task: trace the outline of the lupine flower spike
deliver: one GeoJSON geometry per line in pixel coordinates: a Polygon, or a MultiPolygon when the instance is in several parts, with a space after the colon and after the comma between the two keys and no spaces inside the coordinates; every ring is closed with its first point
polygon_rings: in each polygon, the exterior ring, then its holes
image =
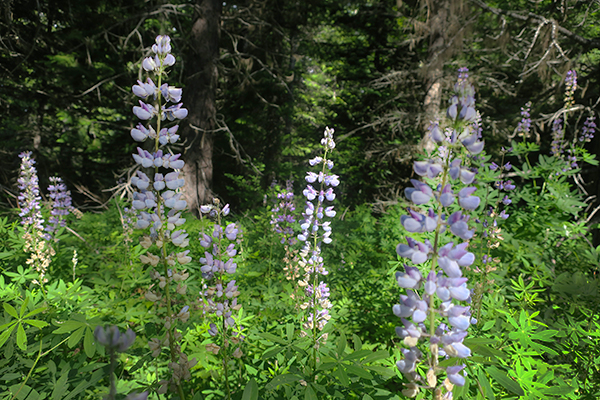
{"type": "Polygon", "coordinates": [[[589,142],[593,139],[596,127],[595,120],[595,116],[591,116],[586,119],[586,120],[583,127],[581,137],[580,135],[579,140],[582,142],[589,142]]]}
{"type": "Polygon", "coordinates": [[[57,177],[50,177],[50,183],[51,183],[48,189],[50,199],[52,199],[51,212],[51,216],[48,221],[49,223],[46,227],[47,239],[57,241],[57,239],[53,237],[53,235],[59,227],[66,227],[66,218],[73,207],[72,205],[71,194],[67,189],[61,178],[57,177]]]}
{"type": "Polygon", "coordinates": [[[142,263],[149,265],[151,278],[155,280],[159,290],[148,290],[145,296],[148,301],[156,302],[163,299],[167,314],[163,316],[165,334],[164,338],[154,338],[149,343],[153,356],[158,357],[164,348],[168,348],[170,377],[160,381],[159,393],[164,393],[168,390],[178,392],[180,398],[185,399],[180,380],[191,380],[190,368],[196,364],[196,359],[188,360],[178,343],[182,337],[176,323],[185,323],[189,317],[188,306],[173,309],[173,296],[186,294],[187,287],[184,282],[189,276],[184,266],[192,260],[188,255],[189,250],[183,250],[190,243],[185,230],[178,228],[186,221],[180,214],[187,206],[180,190],[185,183],[179,172],[184,166],[179,154],[173,154],[162,148],[167,145],[176,143],[179,138],[177,134],[178,125],[162,126],[163,121],[174,121],[187,116],[187,111],[180,102],[182,91],[161,81],[167,74],[166,70],[176,62],[171,53],[170,37],[158,35],[152,48],[153,56],[143,60],[142,68],[155,76],[156,83],[149,77],[145,82],[139,81],[132,88],[133,94],[140,98],[139,105],[133,107],[133,112],[141,121],[130,133],[134,140],[140,142],[150,139],[153,144],[153,153],[138,147],[133,157],[140,168],[130,182],[139,190],[134,193],[132,206],[138,212],[136,228],[150,230],[140,243],[149,251],[140,257],[142,263]],[[144,121],[155,121],[156,129],[150,124],[146,125],[144,121]]]}
{"type": "Polygon", "coordinates": [[[565,96],[564,101],[565,105],[565,109],[568,110],[573,107],[574,103],[575,103],[574,98],[574,94],[577,88],[577,74],[575,70],[569,70],[566,75],[565,80],[565,96]]]}
{"type": "Polygon", "coordinates": [[[294,245],[296,241],[292,225],[295,221],[294,212],[295,212],[294,195],[292,187],[293,182],[289,180],[286,183],[286,188],[277,194],[277,202],[271,210],[271,224],[274,231],[280,235],[282,244],[288,243],[290,245],[294,245]]]}
{"type": "Polygon", "coordinates": [[[464,160],[480,153],[485,145],[472,125],[477,115],[475,108],[474,89],[467,79],[467,68],[461,68],[457,84],[447,112],[448,126],[443,134],[439,124],[432,124],[430,131],[432,139],[438,146],[437,158],[414,163],[415,174],[437,182],[433,188],[423,181],[412,180],[412,187],[405,189],[406,197],[414,204],[422,207],[422,211],[409,210],[410,214],[401,218],[401,223],[408,232],[415,234],[415,238],[408,236],[406,243],[400,243],[396,249],[399,256],[407,259],[403,272],[396,272],[396,282],[406,292],[400,296],[400,303],[393,306],[393,313],[400,318],[401,324],[395,331],[405,344],[401,351],[404,357],[397,362],[397,367],[407,380],[403,394],[409,397],[416,397],[421,390],[432,390],[434,399],[451,400],[453,385],[464,386],[465,380],[463,373],[465,366],[460,360],[470,356],[470,349],[463,344],[469,326],[472,322],[470,307],[461,304],[470,301],[471,294],[461,268],[472,265],[476,257],[467,250],[468,240],[474,236],[474,231],[470,227],[469,212],[479,207],[480,200],[473,185],[477,171],[468,167],[464,160]],[[439,362],[444,359],[451,359],[450,366],[442,367],[439,362]],[[434,237],[432,241],[427,239],[421,241],[421,234],[434,237]],[[445,377],[440,384],[439,377],[445,373],[445,377]],[[427,266],[428,272],[418,266],[427,266]],[[427,371],[424,376],[420,374],[421,370],[427,371]]]}
{"type": "Polygon", "coordinates": [[[224,224],[224,218],[229,214],[230,209],[228,204],[221,208],[219,199],[215,199],[212,205],[205,205],[201,207],[201,213],[216,220],[211,235],[201,232],[200,237],[200,244],[207,250],[200,260],[202,276],[209,285],[205,284],[200,294],[201,306],[205,315],[212,320],[208,331],[209,335],[215,338],[215,342],[210,343],[206,346],[207,350],[215,355],[219,355],[223,362],[224,369],[223,373],[228,399],[231,399],[228,371],[229,359],[242,357],[241,343],[245,337],[241,334],[243,327],[238,326],[234,318],[234,313],[240,310],[242,306],[236,301],[240,293],[235,279],[229,277],[236,272],[237,266],[234,257],[238,254],[235,245],[241,238],[240,228],[234,223],[224,224]]]}
{"type": "Polygon", "coordinates": [[[21,159],[20,174],[18,181],[18,185],[20,192],[18,199],[20,210],[21,223],[25,231],[24,237],[25,241],[24,251],[30,254],[27,264],[33,266],[39,274],[39,279],[32,280],[34,284],[42,285],[48,281],[45,275],[51,261],[51,257],[55,254],[54,250],[45,239],[44,228],[44,220],[41,213],[41,201],[38,178],[36,168],[34,167],[35,161],[31,156],[32,152],[24,152],[19,155],[21,159]]]}
{"type": "Polygon", "coordinates": [[[299,281],[299,285],[304,288],[305,302],[299,307],[308,312],[303,326],[307,332],[311,332],[313,345],[313,362],[316,367],[316,348],[327,339],[327,334],[319,334],[330,319],[329,310],[333,306],[329,300],[329,289],[320,277],[328,274],[321,252],[321,245],[332,243],[331,234],[331,221],[326,219],[333,218],[336,214],[333,205],[327,205],[335,199],[335,194],[333,188],[339,185],[339,177],[329,172],[335,164],[328,157],[335,147],[333,136],[334,130],[327,127],[321,140],[321,144],[324,150],[323,156],[317,156],[309,161],[310,166],[321,166],[319,173],[307,171],[306,180],[308,184],[303,192],[306,200],[303,216],[304,220],[301,225],[302,233],[298,235],[298,240],[304,242],[304,246],[300,253],[301,259],[299,265],[304,271],[304,277],[299,281]],[[313,187],[314,183],[318,188],[313,187]]]}
{"type": "Polygon", "coordinates": [[[532,104],[531,102],[527,102],[524,107],[521,108],[521,114],[522,118],[517,127],[518,136],[522,136],[525,140],[529,137],[531,126],[531,122],[530,113],[532,104]]]}

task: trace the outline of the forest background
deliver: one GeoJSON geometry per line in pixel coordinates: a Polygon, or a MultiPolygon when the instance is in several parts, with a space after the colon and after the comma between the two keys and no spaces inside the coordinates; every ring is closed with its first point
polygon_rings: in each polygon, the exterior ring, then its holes
{"type": "MultiPolygon", "coordinates": [[[[442,94],[453,84],[458,67],[469,67],[485,129],[489,152],[497,152],[514,137],[521,106],[531,100],[536,138],[547,155],[551,143],[549,110],[561,108],[564,75],[570,68],[579,71],[579,103],[598,113],[599,46],[598,1],[306,1],[170,2],[158,1],[52,1],[6,1],[2,2],[0,111],[3,123],[0,127],[0,181],[2,205],[15,207],[16,180],[20,151],[32,149],[43,187],[51,174],[61,176],[72,190],[77,207],[100,210],[117,189],[121,195],[133,164],[130,154],[136,145],[128,138],[135,121],[128,115],[134,101],[130,83],[141,77],[140,63],[157,33],[170,34],[181,58],[173,77],[184,89],[184,102],[191,113],[182,126],[188,180],[186,187],[197,199],[191,209],[219,194],[236,209],[250,209],[262,203],[264,191],[274,179],[300,181],[304,159],[313,151],[324,125],[336,128],[344,207],[365,203],[393,201],[411,177],[413,156],[421,150],[426,127],[446,105],[442,94]]],[[[582,171],[589,193],[598,195],[597,168],[582,171]]],[[[589,150],[597,154],[599,145],[596,139],[589,150]]]]}

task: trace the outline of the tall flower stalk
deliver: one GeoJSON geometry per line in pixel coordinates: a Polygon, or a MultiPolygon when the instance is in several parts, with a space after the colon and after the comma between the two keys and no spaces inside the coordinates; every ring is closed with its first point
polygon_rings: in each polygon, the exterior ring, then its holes
{"type": "Polygon", "coordinates": [[[44,232],[44,221],[41,211],[41,201],[38,176],[36,168],[34,167],[35,161],[32,157],[32,153],[28,151],[20,154],[21,161],[20,170],[20,175],[18,179],[18,185],[20,192],[18,199],[20,210],[21,223],[25,231],[24,238],[25,242],[24,251],[30,254],[27,264],[33,266],[39,274],[39,279],[33,280],[33,283],[42,286],[47,283],[46,272],[51,261],[51,257],[55,254],[54,250],[46,240],[44,232]]]}
{"type": "Polygon", "coordinates": [[[307,200],[303,215],[304,221],[301,225],[302,233],[298,235],[298,240],[304,242],[304,246],[300,253],[301,258],[300,265],[304,270],[304,277],[299,281],[299,285],[304,288],[305,297],[306,301],[299,307],[308,311],[303,327],[312,334],[313,361],[313,378],[316,378],[317,349],[322,341],[326,340],[327,334],[320,333],[330,319],[329,310],[333,306],[329,300],[329,289],[320,277],[328,274],[321,253],[321,245],[331,243],[331,222],[324,218],[333,218],[336,214],[333,206],[328,206],[326,202],[331,202],[336,198],[333,188],[339,185],[338,176],[329,173],[335,164],[328,157],[335,147],[333,136],[334,130],[327,127],[321,140],[321,144],[324,150],[323,156],[317,156],[309,161],[310,166],[320,166],[320,171],[317,173],[309,171],[305,178],[308,184],[303,193],[307,200]],[[312,186],[318,182],[318,189],[312,186]]]}
{"type": "Polygon", "coordinates": [[[50,214],[49,223],[46,227],[47,236],[47,240],[58,241],[55,234],[59,227],[66,227],[66,218],[70,213],[71,209],[73,208],[72,203],[71,194],[66,185],[65,185],[60,177],[50,177],[50,184],[48,187],[49,196],[52,201],[50,214]]]}
{"type": "Polygon", "coordinates": [[[235,245],[241,235],[239,227],[234,223],[224,224],[224,218],[228,215],[230,210],[228,204],[221,208],[219,200],[215,199],[212,205],[201,206],[201,212],[215,219],[212,235],[202,232],[200,238],[200,244],[206,249],[204,257],[200,259],[203,278],[211,285],[206,287],[200,293],[203,312],[212,320],[208,334],[216,340],[207,345],[207,350],[220,357],[223,365],[223,375],[227,398],[231,400],[231,389],[229,381],[229,363],[232,358],[240,359],[243,355],[241,348],[243,337],[240,332],[242,328],[237,326],[233,313],[241,310],[241,305],[236,301],[240,293],[235,279],[230,279],[238,267],[233,258],[238,254],[235,245]]]}
{"type": "Polygon", "coordinates": [[[467,251],[468,241],[474,236],[474,230],[469,229],[469,212],[475,210],[480,205],[480,198],[474,195],[477,188],[473,185],[477,171],[469,167],[467,160],[482,151],[484,144],[473,124],[477,117],[473,88],[467,80],[467,69],[459,69],[459,78],[447,112],[448,123],[444,130],[436,123],[430,127],[431,138],[437,145],[437,151],[432,159],[414,162],[414,172],[427,181],[411,180],[413,187],[405,190],[406,197],[421,210],[409,209],[409,215],[402,216],[401,223],[414,237],[407,237],[407,242],[396,246],[398,255],[409,260],[405,267],[405,272],[397,272],[396,279],[399,286],[406,291],[401,295],[399,304],[393,306],[393,313],[401,319],[402,326],[396,328],[396,333],[403,341],[404,347],[400,349],[404,357],[397,362],[397,367],[409,381],[402,392],[405,396],[416,397],[421,390],[432,390],[434,399],[451,400],[453,385],[464,385],[465,379],[461,372],[466,366],[459,361],[470,356],[470,349],[463,344],[469,326],[472,322],[470,307],[461,304],[470,301],[471,294],[461,268],[472,265],[475,260],[474,254],[467,251]],[[442,359],[456,359],[445,367],[439,364],[442,359]],[[422,234],[430,238],[420,241],[422,234]],[[425,376],[421,376],[420,370],[426,370],[425,376]],[[440,383],[440,375],[445,377],[440,383]]]}
{"type": "Polygon", "coordinates": [[[178,141],[178,125],[166,126],[162,124],[187,117],[187,111],[180,102],[183,90],[162,82],[167,75],[167,68],[175,64],[175,59],[171,52],[170,37],[158,35],[152,49],[154,56],[143,59],[142,68],[154,77],[139,81],[132,88],[133,93],[140,98],[139,105],[133,107],[133,113],[142,121],[130,131],[134,141],[143,142],[150,138],[152,152],[138,147],[133,156],[140,169],[130,182],[139,190],[134,192],[132,207],[139,212],[136,227],[150,231],[140,242],[148,251],[140,257],[142,262],[150,266],[150,275],[155,281],[158,289],[146,291],[146,299],[155,303],[158,312],[162,312],[162,320],[164,324],[164,337],[151,339],[149,343],[153,356],[157,357],[166,349],[169,359],[168,366],[170,373],[169,379],[161,379],[159,393],[170,391],[178,393],[180,399],[185,399],[181,381],[191,379],[190,368],[196,363],[195,359],[188,360],[179,343],[182,337],[181,331],[177,329],[178,323],[186,323],[190,315],[188,306],[184,306],[178,310],[174,308],[176,296],[185,296],[187,288],[184,282],[189,276],[184,267],[192,258],[188,256],[189,250],[183,250],[189,243],[185,230],[178,228],[186,221],[180,214],[187,206],[180,190],[185,184],[180,172],[184,165],[179,154],[173,154],[164,147],[178,141]]]}
{"type": "Polygon", "coordinates": [[[293,185],[293,181],[287,180],[285,188],[278,192],[275,204],[271,210],[271,224],[274,232],[278,233],[280,237],[280,241],[283,245],[285,254],[283,259],[284,265],[283,270],[285,274],[286,280],[293,282],[293,293],[290,294],[290,298],[294,300],[296,309],[299,307],[298,298],[298,286],[295,284],[297,279],[302,276],[302,272],[298,262],[298,249],[291,249],[297,242],[296,236],[293,225],[296,221],[294,214],[296,210],[294,200],[293,185]]]}

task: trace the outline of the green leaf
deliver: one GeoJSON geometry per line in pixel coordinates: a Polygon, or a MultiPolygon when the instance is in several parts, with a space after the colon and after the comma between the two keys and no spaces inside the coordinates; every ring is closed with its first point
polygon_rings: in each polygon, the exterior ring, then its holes
{"type": "Polygon", "coordinates": [[[340,366],[333,374],[338,377],[338,378],[340,382],[339,382],[342,386],[347,387],[349,386],[349,379],[347,374],[344,368],[340,366]]]}
{"type": "Polygon", "coordinates": [[[284,375],[279,375],[274,377],[267,385],[267,389],[272,390],[276,388],[278,386],[291,383],[296,382],[302,379],[300,376],[292,374],[282,374],[284,375]]]}
{"type": "Polygon", "coordinates": [[[318,399],[315,392],[310,385],[306,387],[305,393],[304,400],[318,400],[318,399]]]}
{"type": "Polygon", "coordinates": [[[344,357],[344,360],[353,360],[358,359],[369,356],[373,354],[374,354],[372,350],[363,349],[351,353],[344,357]]]}
{"type": "Polygon", "coordinates": [[[33,326],[41,329],[42,328],[48,325],[48,323],[44,321],[40,320],[28,319],[24,319],[23,322],[33,326]]]}
{"type": "Polygon", "coordinates": [[[359,366],[355,365],[347,365],[346,368],[347,372],[351,374],[355,375],[361,378],[368,379],[372,379],[373,377],[371,373],[367,370],[364,369],[359,366]]]}
{"type": "Polygon", "coordinates": [[[10,315],[15,318],[18,319],[19,317],[15,308],[11,305],[7,303],[3,303],[4,310],[10,315]]]}
{"type": "Polygon", "coordinates": [[[486,398],[493,400],[495,400],[495,395],[492,389],[489,381],[486,375],[483,370],[479,370],[478,375],[478,381],[484,389],[484,391],[486,398]]]}
{"type": "Polygon", "coordinates": [[[39,399],[39,393],[31,387],[27,385],[15,384],[9,388],[10,391],[16,399],[21,400],[30,400],[39,399]]]}
{"type": "Polygon", "coordinates": [[[258,386],[254,378],[252,378],[248,383],[245,388],[242,396],[242,400],[257,400],[258,398],[258,386]]]}
{"type": "Polygon", "coordinates": [[[505,388],[515,394],[520,396],[524,396],[524,392],[518,383],[514,381],[510,378],[503,372],[493,366],[491,366],[486,369],[486,372],[500,384],[505,388]]]}
{"type": "Polygon", "coordinates": [[[27,339],[25,331],[21,323],[20,322],[17,326],[17,330],[16,341],[17,345],[22,351],[26,351],[27,347],[27,339]]]}
{"type": "Polygon", "coordinates": [[[73,320],[69,320],[60,325],[60,327],[52,332],[53,334],[57,334],[68,333],[82,327],[87,326],[87,323],[85,322],[73,320]]]}
{"type": "Polygon", "coordinates": [[[260,336],[275,343],[284,344],[284,345],[288,343],[287,342],[281,338],[272,334],[267,332],[262,332],[264,333],[259,333],[259,337],[260,336]]]}
{"type": "Polygon", "coordinates": [[[84,391],[86,388],[90,386],[90,383],[86,381],[82,381],[62,400],[69,400],[73,398],[77,395],[84,391]]]}
{"type": "Polygon", "coordinates": [[[387,350],[379,350],[374,352],[373,352],[365,358],[362,362],[366,364],[366,363],[370,363],[378,360],[390,358],[389,354],[387,350]]]}
{"type": "Polygon", "coordinates": [[[57,370],[56,364],[51,360],[49,360],[47,364],[49,372],[53,375],[55,375],[57,370]]]}
{"type": "Polygon", "coordinates": [[[81,339],[82,338],[85,331],[86,326],[82,326],[70,335],[67,345],[71,348],[78,344],[81,339]]]}
{"type": "Polygon", "coordinates": [[[286,325],[286,333],[288,342],[290,342],[293,340],[294,334],[295,329],[293,324],[289,323],[287,324],[286,325]]]}
{"type": "Polygon", "coordinates": [[[61,398],[66,392],[69,386],[67,382],[68,378],[69,370],[65,370],[62,374],[58,381],[54,384],[54,389],[51,396],[51,400],[60,400],[61,398]]]}
{"type": "Polygon", "coordinates": [[[273,357],[278,354],[285,349],[283,348],[285,347],[278,346],[277,346],[265,351],[266,352],[262,355],[262,359],[265,360],[270,358],[273,357]]]}
{"type": "Polygon", "coordinates": [[[8,339],[10,336],[16,325],[16,321],[15,321],[12,326],[11,326],[6,330],[3,331],[0,335],[0,349],[8,339]]]}
{"type": "Polygon", "coordinates": [[[25,318],[29,318],[37,314],[46,310],[46,307],[41,307],[31,311],[24,316],[22,317],[25,318]]]}
{"type": "Polygon", "coordinates": [[[87,327],[85,331],[84,344],[84,350],[88,358],[92,358],[95,354],[96,348],[94,341],[94,337],[91,328],[87,327]]]}
{"type": "MultiPolygon", "coordinates": [[[[146,363],[147,362],[151,359],[149,354],[147,354],[147,355],[141,358],[129,369],[128,373],[131,374],[136,371],[143,367],[146,363]]],[[[84,345],[85,347],[85,342],[84,345]]]]}
{"type": "Polygon", "coordinates": [[[497,320],[492,320],[485,322],[485,323],[483,327],[482,326],[482,331],[485,331],[489,330],[495,325],[496,321],[497,320]]]}
{"type": "Polygon", "coordinates": [[[361,350],[362,348],[362,342],[359,336],[355,334],[353,334],[353,340],[354,350],[357,351],[361,350]]]}
{"type": "Polygon", "coordinates": [[[558,331],[554,330],[546,330],[544,331],[536,332],[533,336],[534,339],[545,341],[553,341],[553,338],[557,333],[558,335],[558,331]]]}
{"type": "Polygon", "coordinates": [[[20,308],[19,317],[22,318],[25,313],[27,306],[29,302],[29,296],[27,295],[22,303],[20,308]]]}
{"type": "Polygon", "coordinates": [[[368,370],[372,371],[384,377],[391,377],[396,375],[393,368],[385,367],[387,366],[377,365],[372,365],[370,366],[365,366],[368,370]]]}
{"type": "Polygon", "coordinates": [[[335,367],[335,366],[339,364],[336,362],[323,362],[325,363],[320,363],[317,369],[319,370],[326,371],[331,369],[335,367]]]}
{"type": "Polygon", "coordinates": [[[347,344],[347,340],[346,336],[342,330],[339,337],[338,338],[338,342],[336,350],[339,357],[342,357],[344,353],[347,344]]]}

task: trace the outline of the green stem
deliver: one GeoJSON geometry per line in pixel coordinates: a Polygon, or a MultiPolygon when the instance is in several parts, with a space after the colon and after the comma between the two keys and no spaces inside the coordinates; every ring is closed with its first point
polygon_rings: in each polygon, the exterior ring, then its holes
{"type": "Polygon", "coordinates": [[[43,353],[42,352],[43,341],[41,339],[40,344],[40,348],[38,354],[25,379],[19,388],[16,392],[10,399],[10,400],[14,400],[19,394],[31,376],[32,373],[41,357],[45,356],[46,355],[61,345],[69,339],[69,337],[67,337],[56,345],[47,351],[43,353]]]}
{"type": "Polygon", "coordinates": [[[114,374],[116,359],[116,353],[114,349],[110,348],[109,350],[110,354],[110,374],[109,372],[110,387],[108,397],[109,400],[115,400],[116,394],[117,394],[115,378],[114,374]]]}

